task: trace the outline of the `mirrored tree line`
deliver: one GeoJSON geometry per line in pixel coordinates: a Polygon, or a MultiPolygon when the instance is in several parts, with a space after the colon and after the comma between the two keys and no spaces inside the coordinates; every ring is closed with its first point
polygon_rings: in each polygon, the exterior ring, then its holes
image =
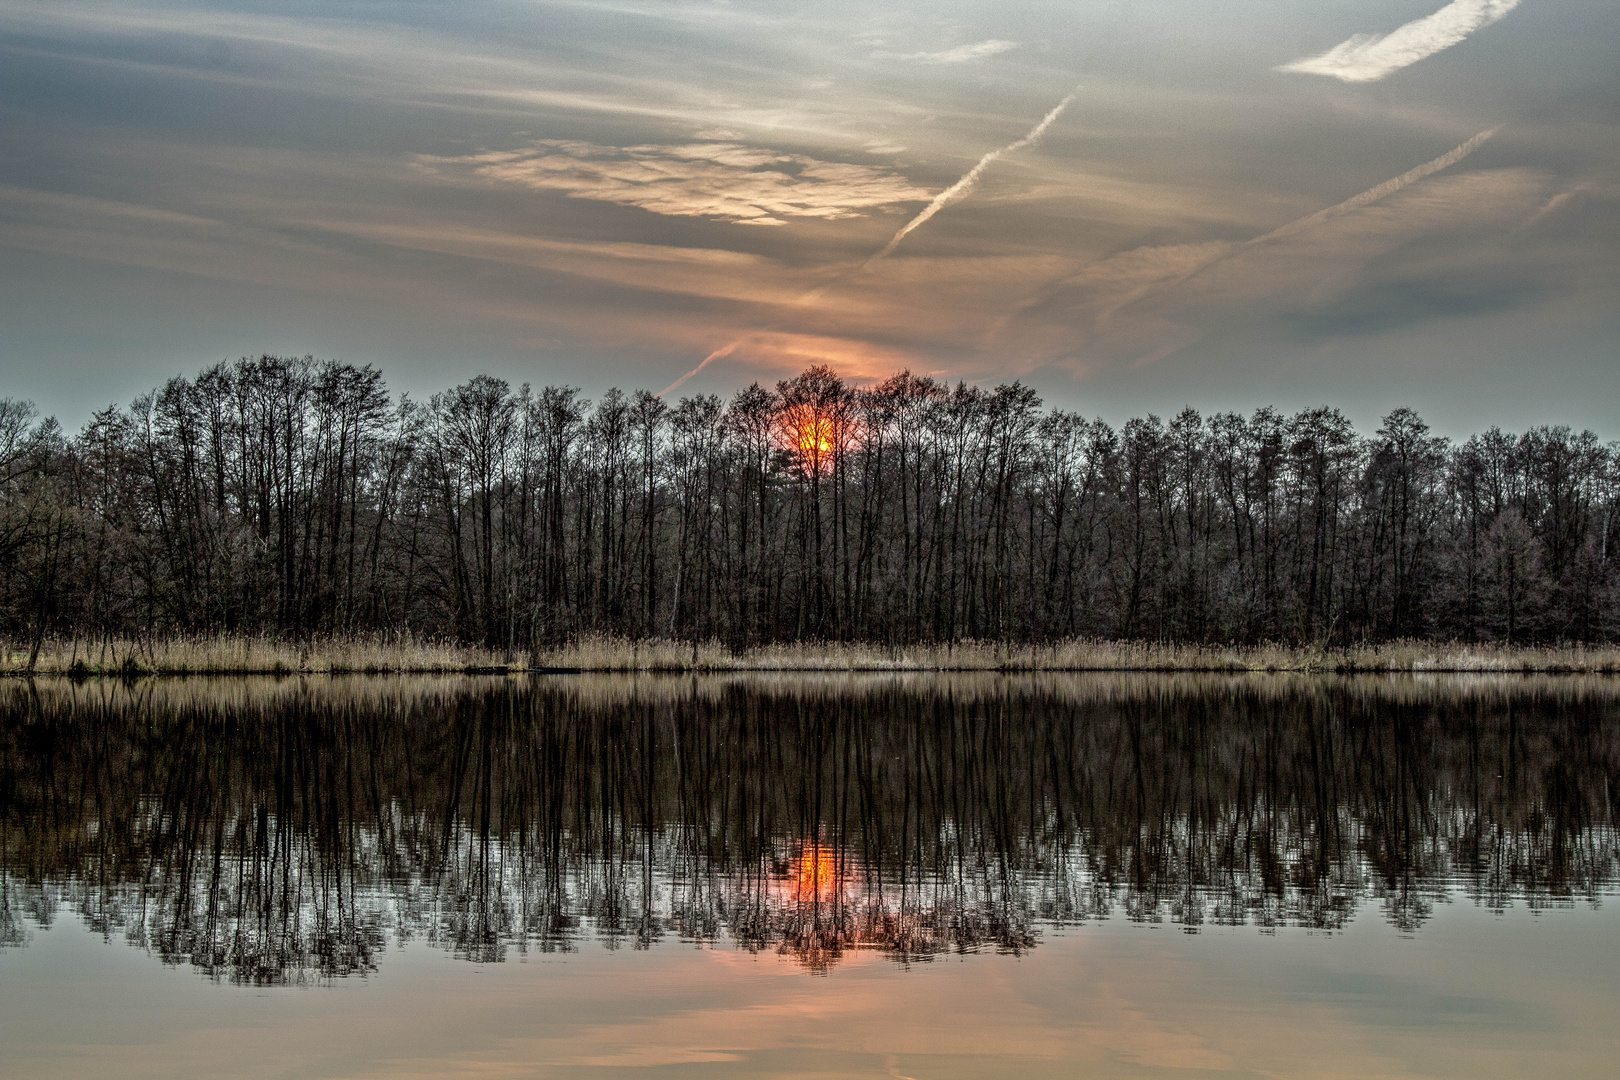
{"type": "Polygon", "coordinates": [[[1611,640],[1616,632],[1619,454],[1591,433],[1545,426],[1514,436],[1495,429],[1459,443],[1435,436],[1415,413],[1400,408],[1365,435],[1333,408],[1134,419],[1118,428],[1043,404],[1028,386],[956,387],[906,373],[857,389],[819,366],[775,385],[667,402],[650,393],[610,391],[592,403],[571,387],[517,388],[483,375],[422,402],[391,396],[373,368],[268,356],[220,365],[98,414],[75,436],[16,400],[0,401],[0,629],[15,638],[232,631],[297,635],[402,631],[517,649],[597,634],[753,643],[811,639],[900,643],[973,639],[1036,641],[1085,636],[1171,641],[1345,643],[1412,637],[1522,642],[1611,640]]]}
{"type": "Polygon", "coordinates": [[[1612,684],[1569,680],[1315,680],[1120,676],[1096,678],[643,681],[258,684],[14,684],[0,692],[0,944],[18,945],[71,910],[94,931],[225,979],[258,982],[371,970],[396,943],[415,939],[485,963],[525,950],[642,947],[673,939],[784,953],[817,968],[856,948],[914,960],[956,950],[1034,948],[1048,927],[1114,917],[1182,925],[1341,928],[1366,906],[1406,932],[1424,926],[1435,904],[1465,899],[1488,907],[1598,903],[1620,883],[1620,710],[1612,684]]]}

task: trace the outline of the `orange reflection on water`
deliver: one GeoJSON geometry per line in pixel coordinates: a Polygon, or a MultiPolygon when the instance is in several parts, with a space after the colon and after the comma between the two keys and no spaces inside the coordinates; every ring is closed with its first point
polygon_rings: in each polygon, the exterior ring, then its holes
{"type": "Polygon", "coordinates": [[[779,907],[777,914],[781,954],[790,956],[813,971],[826,972],[837,962],[847,946],[852,944],[852,889],[854,875],[848,859],[839,849],[811,841],[803,844],[795,857],[787,862],[774,890],[779,907]]]}
{"type": "Polygon", "coordinates": [[[850,880],[851,874],[841,855],[836,850],[814,843],[805,844],[797,858],[791,862],[785,882],[786,899],[795,903],[828,903],[838,898],[850,880]]]}

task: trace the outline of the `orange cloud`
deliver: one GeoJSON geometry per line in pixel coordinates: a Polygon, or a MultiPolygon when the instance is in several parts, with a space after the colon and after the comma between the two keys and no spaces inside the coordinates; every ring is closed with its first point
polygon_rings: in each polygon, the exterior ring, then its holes
{"type": "Polygon", "coordinates": [[[479,178],[563,193],[570,197],[617,203],[671,216],[704,217],[745,224],[780,225],[788,218],[840,219],[859,216],[863,211],[931,198],[932,193],[885,167],[835,162],[753,147],[734,142],[703,142],[680,145],[642,145],[619,148],[566,140],[545,140],[519,150],[482,152],[460,157],[419,157],[420,166],[442,174],[465,170],[479,178]]]}

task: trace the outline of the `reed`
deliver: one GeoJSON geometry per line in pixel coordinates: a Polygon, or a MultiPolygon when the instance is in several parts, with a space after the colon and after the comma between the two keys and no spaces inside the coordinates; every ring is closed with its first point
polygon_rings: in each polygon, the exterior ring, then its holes
{"type": "Polygon", "coordinates": [[[273,636],[218,634],[138,639],[47,640],[30,666],[30,650],[24,643],[0,641],[0,674],[352,674],[472,672],[490,674],[540,669],[588,672],[1071,672],[1522,673],[1532,672],[1602,674],[1620,672],[1620,647],[1571,645],[1530,647],[1411,641],[1328,649],[1271,644],[1235,646],[1076,639],[1033,645],[978,641],[900,646],[820,642],[772,644],[737,650],[715,641],[638,640],[589,634],[563,646],[523,655],[408,635],[357,635],[296,641],[273,636]]]}
{"type": "Polygon", "coordinates": [[[735,652],[717,642],[637,641],[607,637],[584,637],[574,643],[535,655],[536,667],[608,672],[843,671],[981,671],[994,672],[1129,671],[1364,673],[1391,672],[1565,672],[1594,674],[1620,672],[1620,648],[1583,646],[1526,647],[1411,641],[1333,649],[1267,644],[1247,646],[1209,645],[1079,639],[1030,645],[978,641],[900,646],[811,642],[765,645],[735,652]]]}
{"type": "Polygon", "coordinates": [[[360,674],[518,671],[527,668],[529,659],[450,642],[417,638],[409,634],[333,636],[300,641],[275,636],[221,633],[205,635],[180,635],[147,639],[47,639],[32,662],[28,644],[0,640],[0,673],[115,675],[170,674],[360,674]]]}

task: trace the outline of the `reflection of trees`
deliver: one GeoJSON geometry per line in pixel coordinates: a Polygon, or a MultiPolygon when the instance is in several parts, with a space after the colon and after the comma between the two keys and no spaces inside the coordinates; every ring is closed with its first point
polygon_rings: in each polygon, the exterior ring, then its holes
{"type": "Polygon", "coordinates": [[[1034,678],[465,681],[8,686],[0,690],[0,943],[17,944],[67,906],[97,930],[232,981],[267,982],[370,971],[387,940],[421,939],[473,960],[497,961],[515,950],[567,950],[586,940],[642,948],[666,936],[788,952],[819,971],[853,948],[916,960],[952,950],[1032,948],[1042,926],[1116,916],[1181,924],[1338,927],[1369,902],[1403,930],[1420,927],[1434,902],[1457,894],[1494,908],[1593,899],[1620,876],[1614,812],[1620,792],[1620,689],[1600,681],[1125,678],[1034,678]]]}

